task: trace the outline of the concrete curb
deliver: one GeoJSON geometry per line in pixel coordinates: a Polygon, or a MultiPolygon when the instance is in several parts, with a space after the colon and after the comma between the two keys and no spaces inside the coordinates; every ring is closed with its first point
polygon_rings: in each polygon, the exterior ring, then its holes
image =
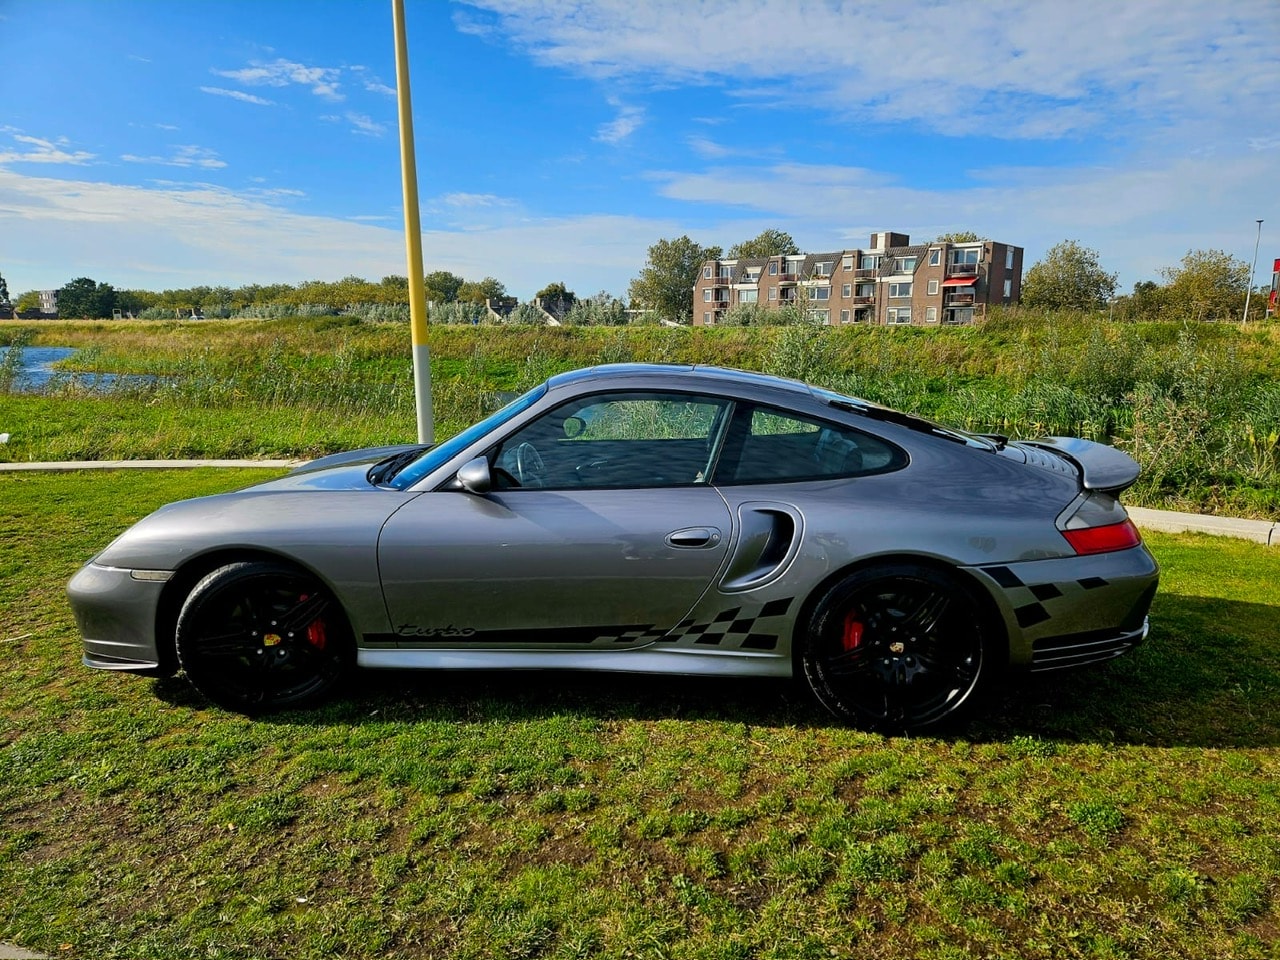
{"type": "Polygon", "coordinates": [[[1165,532],[1196,532],[1245,539],[1271,546],[1280,546],[1280,523],[1262,520],[1253,520],[1156,510],[1137,507],[1126,507],[1127,511],[1135,524],[1141,528],[1165,532]]]}
{"type": "MultiPolygon", "coordinates": [[[[1158,510],[1127,506],[1128,513],[1139,528],[1163,532],[1196,532],[1245,539],[1269,546],[1280,546],[1280,522],[1244,519],[1158,510]]],[[[122,460],[10,463],[0,463],[0,472],[29,471],[65,471],[121,469],[187,469],[204,467],[282,469],[295,467],[309,461],[276,459],[267,460],[186,459],[182,460],[122,460]]]]}
{"type": "Polygon", "coordinates": [[[29,951],[15,945],[6,943],[0,943],[0,960],[47,960],[47,955],[40,954],[29,951]]]}

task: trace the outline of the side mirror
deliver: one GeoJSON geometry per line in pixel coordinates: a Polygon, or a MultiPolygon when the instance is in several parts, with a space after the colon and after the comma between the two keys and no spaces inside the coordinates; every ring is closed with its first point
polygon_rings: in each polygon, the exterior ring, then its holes
{"type": "Polygon", "coordinates": [[[456,476],[459,483],[465,491],[479,495],[484,495],[490,492],[492,488],[492,479],[489,464],[486,457],[478,457],[469,461],[460,468],[456,476]]]}

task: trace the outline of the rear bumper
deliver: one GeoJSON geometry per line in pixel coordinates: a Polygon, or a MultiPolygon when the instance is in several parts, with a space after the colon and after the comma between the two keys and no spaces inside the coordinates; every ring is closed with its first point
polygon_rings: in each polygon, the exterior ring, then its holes
{"type": "Polygon", "coordinates": [[[134,579],[130,570],[88,563],[68,583],[67,593],[83,640],[83,661],[85,665],[100,669],[123,671],[143,671],[157,668],[160,662],[155,639],[156,614],[164,582],[134,579]]]}
{"type": "Polygon", "coordinates": [[[1144,640],[1147,630],[1147,616],[1158,585],[1159,571],[1155,560],[1143,545],[1131,549],[1096,555],[1049,559],[967,568],[987,586],[1005,622],[1011,665],[1037,671],[1061,669],[1111,659],[1126,652],[1144,640]]]}

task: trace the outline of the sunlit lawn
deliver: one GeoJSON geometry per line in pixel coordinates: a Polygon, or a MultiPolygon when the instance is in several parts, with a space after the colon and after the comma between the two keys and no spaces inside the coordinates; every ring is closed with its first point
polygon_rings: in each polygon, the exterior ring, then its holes
{"type": "Polygon", "coordinates": [[[1248,543],[1186,536],[1149,536],[1164,571],[1148,644],[1121,662],[1013,689],[989,719],[948,739],[890,739],[837,725],[790,684],[571,676],[390,674],[363,677],[350,696],[324,710],[251,721],[207,707],[181,680],[155,681],[85,670],[62,589],[75,567],[136,518],[167,500],[246,483],[255,474],[203,471],[0,476],[0,940],[67,957],[1276,957],[1280,943],[1280,551],[1248,543]]]}

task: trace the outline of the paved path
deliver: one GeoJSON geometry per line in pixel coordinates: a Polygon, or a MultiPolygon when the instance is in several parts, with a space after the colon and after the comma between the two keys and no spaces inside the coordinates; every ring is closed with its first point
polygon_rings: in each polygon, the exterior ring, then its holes
{"type": "MultiPolygon", "coordinates": [[[[1199,532],[1245,539],[1272,546],[1280,546],[1280,522],[1242,519],[1147,509],[1138,507],[1127,507],[1128,513],[1140,528],[1165,532],[1199,532]]],[[[186,459],[182,460],[120,460],[72,461],[49,463],[0,463],[0,471],[64,471],[132,468],[157,469],[179,469],[205,467],[226,468],[260,468],[283,469],[300,465],[305,460],[254,460],[186,459]]],[[[4,954],[0,952],[0,960],[5,960],[4,954]]]]}
{"type": "Polygon", "coordinates": [[[34,953],[12,944],[0,943],[0,960],[47,960],[46,955],[34,953]]]}

